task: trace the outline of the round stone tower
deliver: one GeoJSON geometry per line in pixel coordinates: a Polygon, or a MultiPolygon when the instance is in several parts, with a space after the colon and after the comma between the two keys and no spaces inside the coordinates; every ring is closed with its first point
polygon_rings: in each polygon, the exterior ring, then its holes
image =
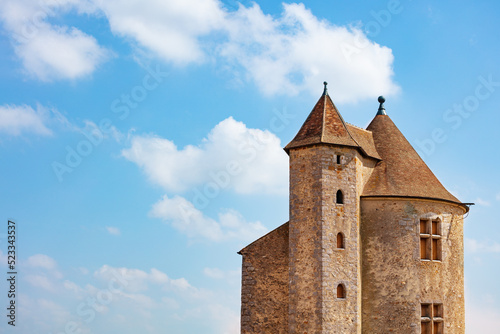
{"type": "Polygon", "coordinates": [[[362,319],[363,333],[423,333],[436,334],[465,332],[463,246],[463,216],[468,210],[468,206],[462,203],[445,189],[385,112],[382,98],[378,113],[366,130],[372,131],[375,146],[382,160],[375,167],[363,191],[361,199],[362,287],[362,319]]]}

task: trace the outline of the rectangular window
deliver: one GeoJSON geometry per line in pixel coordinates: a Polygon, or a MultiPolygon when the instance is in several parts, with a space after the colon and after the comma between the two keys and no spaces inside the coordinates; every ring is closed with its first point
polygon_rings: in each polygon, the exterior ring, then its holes
{"type": "Polygon", "coordinates": [[[431,308],[432,304],[421,304],[421,317],[426,317],[430,318],[431,316],[431,308]]]}
{"type": "Polygon", "coordinates": [[[427,244],[428,238],[421,238],[420,241],[421,259],[431,259],[428,257],[427,244]]]}
{"type": "Polygon", "coordinates": [[[433,317],[437,317],[442,318],[442,304],[433,304],[433,317]]]}
{"type": "Polygon", "coordinates": [[[441,322],[435,322],[433,323],[434,327],[433,330],[433,334],[441,334],[443,333],[443,329],[442,327],[443,323],[441,322]]]}
{"type": "Polygon", "coordinates": [[[424,334],[432,334],[431,329],[431,323],[429,322],[422,322],[421,327],[421,333],[424,334]]]}
{"type": "Polygon", "coordinates": [[[432,260],[439,260],[438,253],[438,239],[434,239],[433,237],[432,242],[432,260]]]}
{"type": "Polygon", "coordinates": [[[428,234],[427,227],[427,221],[425,220],[421,220],[420,223],[420,233],[423,234],[428,234]]]}
{"type": "Polygon", "coordinates": [[[420,222],[420,255],[422,260],[441,261],[442,257],[441,236],[441,220],[421,219],[420,222]]]}
{"type": "Polygon", "coordinates": [[[439,221],[433,220],[432,223],[432,234],[435,235],[440,235],[439,226],[439,221]]]}
{"type": "Polygon", "coordinates": [[[443,305],[440,303],[421,303],[421,334],[443,334],[444,329],[443,310],[443,305]]]}

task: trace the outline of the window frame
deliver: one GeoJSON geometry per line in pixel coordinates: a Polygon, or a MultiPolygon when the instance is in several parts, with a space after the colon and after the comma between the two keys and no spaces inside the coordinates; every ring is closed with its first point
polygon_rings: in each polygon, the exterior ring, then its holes
{"type": "Polygon", "coordinates": [[[419,238],[420,260],[423,262],[442,262],[442,220],[438,218],[419,218],[419,238]]]}
{"type": "Polygon", "coordinates": [[[444,310],[443,303],[427,303],[421,303],[421,327],[420,332],[427,334],[444,334],[444,310]],[[424,307],[426,311],[424,316],[424,307]]]}

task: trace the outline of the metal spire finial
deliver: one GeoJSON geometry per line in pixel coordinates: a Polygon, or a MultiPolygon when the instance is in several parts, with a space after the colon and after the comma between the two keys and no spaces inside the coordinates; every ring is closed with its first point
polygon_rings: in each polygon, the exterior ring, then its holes
{"type": "Polygon", "coordinates": [[[384,97],[383,96],[379,96],[378,98],[378,102],[380,103],[378,110],[377,115],[387,115],[386,110],[385,112],[384,102],[386,101],[384,97]]]}
{"type": "Polygon", "coordinates": [[[327,95],[328,93],[327,88],[327,84],[328,84],[325,80],[323,84],[324,84],[324,90],[323,95],[327,95]]]}

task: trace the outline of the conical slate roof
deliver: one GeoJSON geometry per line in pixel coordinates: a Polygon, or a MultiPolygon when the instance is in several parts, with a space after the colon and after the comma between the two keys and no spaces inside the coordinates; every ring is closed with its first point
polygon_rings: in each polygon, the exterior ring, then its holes
{"type": "Polygon", "coordinates": [[[408,197],[418,197],[423,198],[438,199],[462,204],[457,198],[447,191],[392,121],[389,116],[379,110],[379,112],[366,129],[372,132],[375,147],[382,160],[376,166],[370,178],[364,188],[362,197],[385,196],[408,197]]]}
{"type": "Polygon", "coordinates": [[[285,151],[289,152],[290,149],[322,143],[354,147],[358,148],[365,155],[380,159],[374,147],[372,138],[370,133],[365,130],[345,123],[341,115],[328,94],[325,81],[325,88],[323,94],[318,101],[297,134],[289,144],[284,147],[285,151]]]}
{"type": "Polygon", "coordinates": [[[336,108],[327,92],[325,81],[325,88],[323,94],[318,101],[299,131],[295,137],[284,149],[287,151],[292,148],[322,143],[327,143],[348,146],[358,146],[347,129],[345,123],[336,108]]]}

